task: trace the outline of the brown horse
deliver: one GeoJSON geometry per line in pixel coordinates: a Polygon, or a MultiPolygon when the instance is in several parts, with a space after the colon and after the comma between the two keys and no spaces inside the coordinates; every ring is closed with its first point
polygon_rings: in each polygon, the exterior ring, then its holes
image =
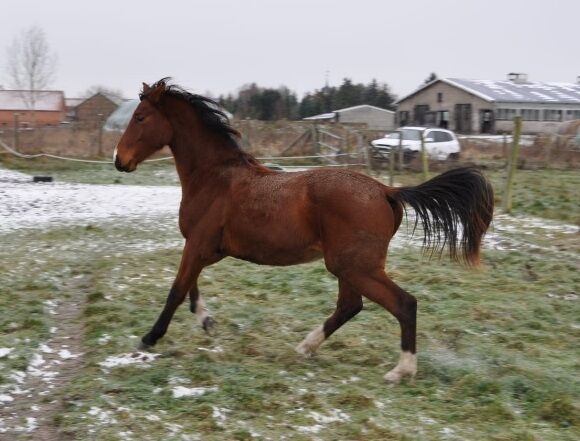
{"type": "Polygon", "coordinates": [[[492,218],[494,198],[491,186],[477,170],[469,168],[451,170],[415,187],[390,188],[362,174],[347,170],[327,169],[290,173],[269,170],[241,149],[236,139],[238,135],[214,102],[207,98],[192,94],[162,79],[151,86],[144,84],[139,103],[115,151],[114,161],[117,170],[133,172],[139,163],[166,145],[171,148],[182,187],[179,225],[185,241],[181,264],[162,313],[150,331],[142,339],[141,348],[150,348],[165,334],[176,309],[189,293],[191,308],[207,332],[212,331],[213,321],[206,311],[196,282],[203,268],[229,256],[264,265],[292,265],[323,258],[327,269],[338,278],[338,299],[335,312],[320,326],[313,330],[297,347],[298,353],[312,355],[322,342],[363,308],[363,296],[381,305],[397,318],[401,329],[401,356],[397,366],[385,375],[386,381],[397,382],[416,373],[416,299],[393,282],[384,271],[388,244],[401,223],[405,203],[415,210],[424,230],[426,249],[440,253],[446,244],[451,258],[472,265],[478,265],[480,244],[492,218]]]}

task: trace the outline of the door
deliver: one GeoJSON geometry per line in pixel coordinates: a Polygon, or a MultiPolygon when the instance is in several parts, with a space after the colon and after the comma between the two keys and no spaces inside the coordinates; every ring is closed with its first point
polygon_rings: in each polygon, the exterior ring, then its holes
{"type": "Polygon", "coordinates": [[[483,135],[483,133],[495,133],[494,126],[494,118],[493,111],[489,109],[481,109],[480,112],[480,131],[483,135]]]}
{"type": "Polygon", "coordinates": [[[468,134],[472,132],[472,122],[471,118],[472,114],[472,108],[471,104],[455,104],[455,131],[461,133],[468,134]]]}

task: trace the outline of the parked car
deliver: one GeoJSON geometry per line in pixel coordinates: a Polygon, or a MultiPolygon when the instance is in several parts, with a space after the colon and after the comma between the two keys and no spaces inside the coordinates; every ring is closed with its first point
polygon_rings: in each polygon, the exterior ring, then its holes
{"type": "Polygon", "coordinates": [[[378,139],[371,141],[372,146],[387,157],[393,147],[398,147],[399,143],[400,133],[403,137],[403,147],[406,158],[410,158],[416,155],[421,149],[421,135],[425,142],[425,147],[429,156],[434,159],[442,160],[447,159],[454,159],[459,156],[460,148],[460,144],[455,134],[451,131],[437,128],[415,127],[402,127],[395,132],[387,134],[384,138],[378,139]]]}

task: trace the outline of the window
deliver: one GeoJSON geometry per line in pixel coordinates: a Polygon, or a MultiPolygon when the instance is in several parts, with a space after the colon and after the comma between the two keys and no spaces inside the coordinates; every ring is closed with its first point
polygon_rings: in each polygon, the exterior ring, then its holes
{"type": "Polygon", "coordinates": [[[429,132],[426,137],[432,139],[434,143],[435,142],[447,142],[452,140],[451,136],[448,133],[440,131],[435,130],[430,132],[429,132]]]}
{"type": "Polygon", "coordinates": [[[438,94],[437,92],[437,102],[440,103],[443,101],[443,95],[440,91],[438,94]]]}
{"type": "Polygon", "coordinates": [[[496,114],[496,119],[499,120],[512,120],[517,114],[517,113],[516,109],[497,109],[496,114]]]}
{"type": "Polygon", "coordinates": [[[562,121],[562,116],[563,112],[562,110],[548,109],[544,109],[543,116],[544,121],[562,121]]]}
{"type": "Polygon", "coordinates": [[[527,121],[540,121],[540,110],[538,109],[522,109],[521,112],[522,120],[527,121]]]}
{"type": "Polygon", "coordinates": [[[420,141],[421,137],[421,131],[420,130],[410,129],[404,129],[406,130],[402,130],[403,136],[403,140],[407,140],[420,141]]]}
{"type": "Polygon", "coordinates": [[[409,112],[407,111],[400,111],[399,114],[399,124],[402,126],[407,125],[409,120],[409,112]]]}
{"type": "Polygon", "coordinates": [[[566,113],[566,120],[571,120],[580,119],[580,110],[567,110],[566,113]]]}

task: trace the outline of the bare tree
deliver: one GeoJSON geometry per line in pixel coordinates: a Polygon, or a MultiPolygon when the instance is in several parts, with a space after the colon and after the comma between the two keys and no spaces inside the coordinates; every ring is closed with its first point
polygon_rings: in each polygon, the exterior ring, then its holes
{"type": "Polygon", "coordinates": [[[22,91],[22,98],[26,106],[30,111],[34,111],[41,92],[49,87],[54,79],[56,67],[56,55],[51,51],[43,30],[36,26],[31,26],[15,38],[7,50],[7,56],[6,71],[10,87],[22,91]]]}
{"type": "Polygon", "coordinates": [[[97,93],[101,93],[110,97],[114,98],[118,100],[124,100],[124,95],[122,90],[113,88],[107,86],[99,85],[93,85],[87,89],[83,94],[82,92],[82,97],[89,98],[97,93]]]}

